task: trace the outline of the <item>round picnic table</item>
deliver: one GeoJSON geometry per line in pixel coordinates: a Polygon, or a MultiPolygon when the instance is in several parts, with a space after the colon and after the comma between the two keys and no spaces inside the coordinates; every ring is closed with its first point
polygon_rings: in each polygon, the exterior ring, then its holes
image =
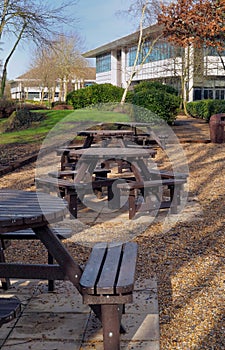
{"type": "Polygon", "coordinates": [[[151,151],[141,148],[140,149],[134,148],[107,147],[106,147],[101,147],[97,148],[91,148],[76,150],[71,150],[71,156],[78,157],[77,172],[73,182],[80,182],[84,177],[87,170],[91,173],[93,173],[93,171],[96,167],[99,161],[124,161],[128,163],[137,181],[143,181],[143,178],[149,178],[150,176],[149,170],[146,165],[145,160],[152,157],[151,151]]]}
{"type": "Polygon", "coordinates": [[[54,231],[49,224],[52,223],[62,221],[67,211],[67,204],[63,199],[40,192],[15,190],[11,189],[2,189],[0,192],[0,232],[4,238],[4,233],[17,231],[31,228],[38,238],[45,246],[50,254],[59,263],[54,265],[46,264],[28,264],[0,262],[0,278],[42,279],[51,280],[69,279],[75,286],[79,286],[79,281],[82,271],[78,264],[74,260],[59,239],[54,231]]]}

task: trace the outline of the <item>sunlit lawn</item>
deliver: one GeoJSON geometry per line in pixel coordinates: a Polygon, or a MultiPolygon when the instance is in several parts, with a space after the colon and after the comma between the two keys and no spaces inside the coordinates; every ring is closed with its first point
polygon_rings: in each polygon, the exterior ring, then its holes
{"type": "MultiPolygon", "coordinates": [[[[38,123],[34,123],[33,126],[28,129],[18,131],[3,133],[0,134],[0,144],[17,143],[29,143],[40,142],[44,139],[51,129],[57,125],[64,126],[65,130],[70,127],[71,123],[77,123],[77,128],[82,122],[101,123],[106,123],[125,122],[130,120],[129,116],[125,114],[106,111],[97,110],[93,109],[87,110],[83,109],[81,110],[45,111],[46,118],[38,123]]],[[[43,109],[42,111],[36,111],[35,113],[43,113],[43,109]]]]}

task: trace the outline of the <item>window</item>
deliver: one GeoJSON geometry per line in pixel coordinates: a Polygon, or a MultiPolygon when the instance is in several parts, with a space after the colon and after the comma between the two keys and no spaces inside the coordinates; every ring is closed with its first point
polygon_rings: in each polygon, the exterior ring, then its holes
{"type": "Polygon", "coordinates": [[[202,98],[202,92],[201,88],[194,88],[193,99],[194,101],[199,100],[203,99],[202,98]]]}
{"type": "Polygon", "coordinates": [[[211,89],[204,89],[204,99],[213,99],[213,90],[211,89]]]}
{"type": "Polygon", "coordinates": [[[39,99],[40,95],[39,97],[39,92],[28,92],[28,100],[39,99]]]}
{"type": "MultiPolygon", "coordinates": [[[[159,42],[154,45],[154,46],[151,52],[147,58],[145,62],[146,63],[177,57],[181,56],[181,49],[177,49],[168,43],[166,42],[159,42]]],[[[139,56],[137,64],[141,64],[141,63],[148,52],[151,48],[152,43],[149,41],[145,43],[144,44],[140,53],[139,52],[139,56]]],[[[128,65],[133,67],[137,52],[137,46],[129,48],[128,51],[128,65]]]]}
{"type": "Polygon", "coordinates": [[[223,89],[216,89],[215,94],[215,99],[224,100],[225,98],[225,90],[223,89]]]}
{"type": "Polygon", "coordinates": [[[101,55],[96,57],[96,73],[106,72],[111,70],[111,54],[104,54],[106,55],[101,55]]]}
{"type": "MultiPolygon", "coordinates": [[[[218,51],[216,47],[212,47],[208,46],[210,47],[205,47],[204,50],[205,56],[218,56],[218,51]]],[[[221,56],[225,56],[225,51],[219,51],[219,52],[221,56]]]]}

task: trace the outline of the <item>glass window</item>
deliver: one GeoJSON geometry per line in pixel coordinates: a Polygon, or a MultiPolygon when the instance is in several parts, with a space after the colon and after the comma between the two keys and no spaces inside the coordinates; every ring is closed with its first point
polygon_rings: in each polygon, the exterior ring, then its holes
{"type": "Polygon", "coordinates": [[[96,73],[106,72],[111,70],[111,54],[104,54],[106,55],[101,55],[96,57],[96,73]]]}
{"type": "MultiPolygon", "coordinates": [[[[160,42],[156,43],[152,49],[151,48],[152,42],[148,41],[146,42],[145,42],[140,51],[137,64],[141,64],[141,63],[146,55],[149,51],[150,50],[152,50],[150,54],[148,56],[145,62],[146,63],[162,60],[181,56],[182,52],[181,48],[179,50],[170,44],[166,42],[160,42]]],[[[137,52],[137,46],[128,49],[128,65],[133,67],[137,52]]]]}
{"type": "Polygon", "coordinates": [[[213,90],[211,89],[204,89],[204,99],[213,99],[213,90]]]}
{"type": "Polygon", "coordinates": [[[29,100],[33,100],[35,98],[39,98],[40,96],[39,97],[39,92],[28,92],[28,98],[29,100]]]}
{"type": "Polygon", "coordinates": [[[221,89],[216,89],[215,94],[215,99],[224,100],[225,94],[225,90],[221,89]]]}
{"type": "Polygon", "coordinates": [[[201,88],[196,88],[194,89],[194,93],[193,100],[196,101],[196,100],[200,100],[203,98],[201,96],[202,92],[201,88]]]}

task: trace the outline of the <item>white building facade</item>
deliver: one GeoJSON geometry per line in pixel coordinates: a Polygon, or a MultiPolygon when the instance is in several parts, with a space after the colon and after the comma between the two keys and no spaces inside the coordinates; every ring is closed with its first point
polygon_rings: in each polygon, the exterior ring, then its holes
{"type": "Polygon", "coordinates": [[[47,100],[54,102],[59,101],[65,101],[69,86],[69,91],[77,90],[96,83],[96,72],[95,68],[87,67],[86,73],[83,78],[72,79],[71,81],[67,82],[66,81],[62,82],[59,80],[54,82],[54,86],[47,87],[41,84],[41,80],[36,79],[32,78],[32,70],[10,82],[10,86],[11,98],[21,101],[26,100],[40,101],[47,100]]]}
{"type": "MultiPolygon", "coordinates": [[[[145,39],[144,49],[140,56],[136,71],[137,71],[132,80],[132,84],[136,84],[142,81],[160,81],[161,83],[171,85],[186,94],[187,101],[190,101],[210,98],[217,99],[225,99],[225,71],[222,60],[225,62],[225,56],[219,57],[215,50],[211,49],[203,50],[190,48],[186,49],[175,47],[161,38],[153,46],[152,43],[157,34],[160,34],[160,27],[156,25],[147,28],[142,32],[145,39]],[[143,65],[142,60],[141,55],[149,49],[152,51],[143,65]],[[181,90],[184,85],[185,89],[181,90]]],[[[105,83],[110,83],[116,86],[125,88],[131,75],[137,51],[137,46],[139,35],[139,31],[82,54],[85,58],[96,58],[96,83],[100,84],[105,83]]]]}

